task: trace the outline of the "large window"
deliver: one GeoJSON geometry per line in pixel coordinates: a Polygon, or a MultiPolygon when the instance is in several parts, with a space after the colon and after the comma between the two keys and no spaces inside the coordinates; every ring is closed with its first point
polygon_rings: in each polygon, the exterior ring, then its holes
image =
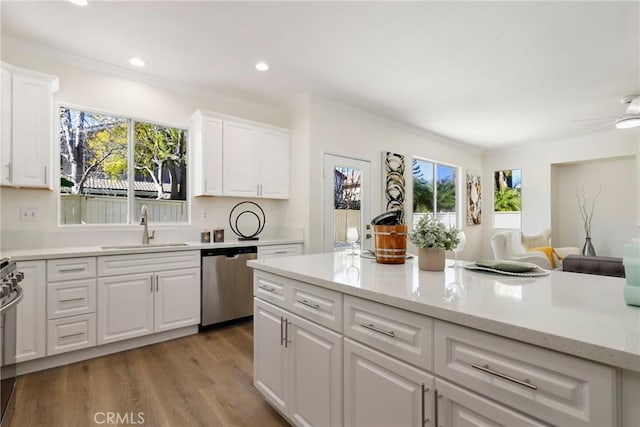
{"type": "Polygon", "coordinates": [[[149,222],[162,223],[184,223],[188,221],[187,188],[186,130],[109,115],[75,109],[62,106],[59,111],[60,129],[60,224],[122,224],[139,223],[141,206],[147,205],[149,222]]]}
{"type": "Polygon", "coordinates": [[[507,170],[502,170],[494,172],[494,228],[499,229],[520,229],[521,225],[521,191],[522,187],[521,178],[521,170],[517,169],[511,169],[507,170]]]}
{"type": "Polygon", "coordinates": [[[458,195],[457,184],[458,168],[454,166],[442,164],[435,162],[417,158],[413,158],[413,221],[414,223],[422,216],[426,215],[435,216],[447,226],[451,226],[458,227],[457,205],[458,195]]]}

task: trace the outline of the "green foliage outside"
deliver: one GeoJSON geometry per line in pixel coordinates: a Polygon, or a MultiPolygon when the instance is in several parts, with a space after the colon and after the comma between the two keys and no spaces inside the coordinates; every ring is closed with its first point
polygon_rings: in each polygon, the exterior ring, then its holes
{"type": "Polygon", "coordinates": [[[516,189],[505,187],[494,190],[494,201],[495,211],[501,212],[520,211],[521,209],[521,196],[520,192],[516,189]]]}

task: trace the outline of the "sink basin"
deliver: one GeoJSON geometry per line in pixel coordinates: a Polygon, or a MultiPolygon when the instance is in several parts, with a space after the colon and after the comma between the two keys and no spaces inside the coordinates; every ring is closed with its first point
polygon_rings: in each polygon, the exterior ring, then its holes
{"type": "Polygon", "coordinates": [[[181,247],[188,246],[187,243],[154,243],[152,244],[131,244],[113,245],[101,246],[101,249],[128,249],[147,248],[170,247],[181,247]]]}

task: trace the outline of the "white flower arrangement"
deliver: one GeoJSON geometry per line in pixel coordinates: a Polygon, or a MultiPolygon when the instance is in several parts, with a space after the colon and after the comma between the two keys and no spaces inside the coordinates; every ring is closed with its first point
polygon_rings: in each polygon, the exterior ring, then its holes
{"type": "Polygon", "coordinates": [[[409,233],[408,237],[411,242],[420,248],[442,248],[446,250],[451,250],[457,247],[459,243],[458,233],[458,229],[452,226],[447,226],[433,217],[426,215],[418,220],[414,227],[413,231],[409,233]]]}

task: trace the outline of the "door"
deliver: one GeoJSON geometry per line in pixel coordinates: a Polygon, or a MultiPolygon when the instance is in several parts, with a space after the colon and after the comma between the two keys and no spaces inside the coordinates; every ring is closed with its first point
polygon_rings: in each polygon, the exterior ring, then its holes
{"type": "Polygon", "coordinates": [[[434,411],[433,407],[434,395],[434,377],[422,371],[346,338],[344,342],[344,425],[357,427],[392,426],[422,426],[431,421],[430,425],[434,425],[434,411]]]}
{"type": "Polygon", "coordinates": [[[46,272],[45,261],[26,261],[17,263],[17,271],[24,272],[24,277],[21,283],[23,290],[23,298],[17,307],[17,323],[16,362],[21,362],[45,356],[46,348],[46,285],[45,278],[46,272]]]}
{"type": "Polygon", "coordinates": [[[518,413],[487,399],[442,380],[437,379],[438,401],[438,424],[443,426],[460,427],[469,427],[476,426],[480,427],[499,426],[545,426],[547,425],[518,413]]]}
{"type": "Polygon", "coordinates": [[[51,106],[52,101],[51,92],[51,83],[45,80],[13,72],[12,83],[12,148],[12,184],[36,187],[50,187],[50,168],[51,138],[53,130],[51,123],[52,119],[51,106]]]}
{"type": "Polygon", "coordinates": [[[107,278],[99,278],[98,283],[98,345],[145,335],[153,333],[154,307],[153,297],[154,293],[154,273],[117,276],[107,278]]]}
{"type": "Polygon", "coordinates": [[[0,184],[11,184],[12,179],[11,175],[12,171],[12,143],[11,132],[12,100],[12,83],[11,79],[12,73],[8,70],[2,67],[1,74],[1,109],[0,114],[2,115],[1,120],[1,143],[0,161],[1,165],[0,172],[0,184]]]}
{"type": "Polygon", "coordinates": [[[369,249],[371,245],[370,213],[371,195],[370,162],[328,154],[324,154],[323,159],[323,230],[324,252],[349,249],[369,249]]]}
{"type": "Polygon", "coordinates": [[[224,196],[255,197],[258,195],[258,190],[255,173],[255,164],[256,162],[254,149],[256,136],[256,131],[252,126],[225,120],[223,126],[223,192],[224,196]]]}
{"type": "Polygon", "coordinates": [[[260,191],[259,196],[267,198],[272,198],[285,199],[289,197],[289,135],[286,133],[263,129],[257,130],[256,157],[257,162],[255,168],[260,191]]]}
{"type": "Polygon", "coordinates": [[[288,350],[283,346],[284,320],[287,315],[286,311],[254,298],[254,386],[261,391],[267,400],[282,413],[286,414],[288,410],[287,380],[288,360],[288,350]]]}
{"type": "Polygon", "coordinates": [[[342,341],[341,335],[291,314],[287,314],[289,322],[287,329],[289,360],[289,415],[296,425],[320,426],[337,426],[342,425],[342,341]]]}
{"type": "Polygon", "coordinates": [[[200,269],[187,269],[183,270],[162,272],[156,274],[156,285],[154,300],[154,332],[159,332],[191,325],[198,324],[200,320],[200,269]]]}

